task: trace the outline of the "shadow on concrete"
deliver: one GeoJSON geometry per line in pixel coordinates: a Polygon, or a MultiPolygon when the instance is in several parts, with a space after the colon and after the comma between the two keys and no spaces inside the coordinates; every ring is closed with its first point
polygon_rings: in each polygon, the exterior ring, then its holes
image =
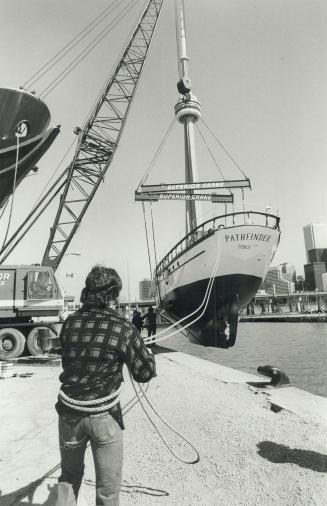
{"type": "Polygon", "coordinates": [[[169,492],[160,489],[156,489],[149,487],[142,486],[136,485],[130,485],[122,483],[121,493],[133,494],[135,493],[157,497],[169,496],[169,492]]]}
{"type": "MultiPolygon", "coordinates": [[[[121,494],[137,494],[148,495],[156,497],[170,496],[167,491],[150,487],[138,485],[133,485],[126,483],[128,482],[123,482],[121,488],[121,494]]],[[[83,479],[83,483],[91,487],[95,487],[95,481],[88,479],[83,479]]]]}
{"type": "Polygon", "coordinates": [[[48,498],[42,503],[34,501],[34,496],[38,488],[42,485],[45,478],[41,478],[27,485],[8,494],[3,495],[0,489],[0,502],[1,506],[55,506],[56,501],[57,497],[57,483],[54,483],[54,485],[48,485],[48,498]]]}
{"type": "Polygon", "coordinates": [[[254,387],[259,388],[268,388],[266,387],[271,386],[271,382],[270,381],[264,382],[255,382],[249,381],[245,383],[247,384],[254,387]]]}
{"type": "Polygon", "coordinates": [[[156,345],[151,348],[151,351],[152,349],[154,355],[158,355],[162,353],[174,353],[177,351],[175,350],[158,345],[156,345]]]}
{"type": "Polygon", "coordinates": [[[327,456],[323,454],[314,451],[298,449],[299,448],[293,448],[270,441],[263,441],[257,444],[258,450],[258,454],[269,461],[277,464],[290,463],[298,465],[298,466],[318,472],[327,473],[327,456]]]}
{"type": "MultiPolygon", "coordinates": [[[[52,485],[47,485],[49,495],[45,501],[41,503],[33,499],[37,490],[43,483],[46,477],[43,477],[34,481],[27,485],[8,494],[2,495],[2,491],[0,489],[0,502],[1,506],[55,506],[58,493],[58,485],[57,481],[52,485]]],[[[131,485],[123,482],[121,490],[121,494],[138,494],[147,495],[155,497],[159,497],[170,496],[167,491],[150,487],[137,485],[131,485]]],[[[90,480],[83,480],[89,485],[94,485],[94,482],[90,480]]]]}

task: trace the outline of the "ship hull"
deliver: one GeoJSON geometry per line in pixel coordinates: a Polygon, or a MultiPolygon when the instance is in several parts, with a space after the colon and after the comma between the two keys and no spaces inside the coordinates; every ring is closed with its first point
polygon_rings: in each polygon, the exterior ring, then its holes
{"type": "Polygon", "coordinates": [[[182,328],[186,326],[190,336],[201,345],[226,348],[234,345],[237,333],[238,314],[254,297],[267,273],[279,241],[280,232],[276,226],[237,224],[230,226],[203,229],[202,236],[191,245],[187,238],[183,244],[179,243],[159,265],[157,270],[158,304],[166,317],[174,322],[184,319],[180,324],[182,328]]]}
{"type": "Polygon", "coordinates": [[[27,175],[34,169],[35,165],[49,148],[59,133],[59,126],[46,131],[43,135],[38,136],[25,142],[21,142],[18,149],[18,162],[16,167],[17,148],[16,144],[13,146],[0,149],[0,209],[4,205],[13,191],[16,171],[16,179],[15,186],[16,188],[27,175]]]}
{"type": "Polygon", "coordinates": [[[14,190],[20,183],[31,171],[35,169],[35,165],[49,148],[59,132],[59,127],[52,128],[48,128],[50,121],[50,113],[46,105],[34,95],[21,89],[17,90],[8,88],[0,88],[0,208],[3,207],[14,190]]]}

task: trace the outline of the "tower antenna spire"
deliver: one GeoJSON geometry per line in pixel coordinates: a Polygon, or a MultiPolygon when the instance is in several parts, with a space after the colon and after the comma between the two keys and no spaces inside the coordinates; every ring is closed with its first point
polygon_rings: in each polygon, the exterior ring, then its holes
{"type": "MultiPolygon", "coordinates": [[[[201,118],[201,106],[197,99],[191,92],[192,87],[189,75],[189,58],[187,52],[185,13],[184,4],[183,0],[175,0],[176,24],[176,32],[178,56],[178,60],[179,80],[177,84],[178,91],[182,96],[175,106],[175,114],[177,119],[183,124],[184,130],[185,166],[185,183],[191,183],[198,181],[194,133],[194,124],[201,118]]],[[[192,200],[187,200],[185,204],[186,206],[186,233],[190,232],[197,227],[197,218],[201,213],[200,203],[192,200]]],[[[186,193],[193,194],[194,190],[187,190],[186,193]]]]}

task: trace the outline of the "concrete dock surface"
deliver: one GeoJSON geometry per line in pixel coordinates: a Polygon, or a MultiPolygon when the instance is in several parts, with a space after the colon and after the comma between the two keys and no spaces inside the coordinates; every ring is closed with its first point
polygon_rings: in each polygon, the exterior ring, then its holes
{"type": "MultiPolygon", "coordinates": [[[[196,447],[200,455],[200,462],[193,465],[183,464],[171,455],[146,417],[140,405],[135,402],[135,394],[126,370],[122,400],[125,413],[123,484],[121,494],[121,505],[154,505],[286,506],[325,506],[327,502],[327,399],[291,387],[259,389],[254,384],[262,382],[262,376],[254,376],[178,352],[156,347],[157,375],[147,388],[147,397],[163,418],[196,447]]],[[[55,506],[57,492],[57,479],[60,473],[57,434],[57,415],[54,408],[59,387],[58,376],[62,367],[20,364],[14,367],[14,377],[0,380],[0,405],[1,421],[0,444],[0,506],[55,506]]],[[[169,445],[180,458],[189,461],[195,459],[195,452],[182,439],[172,432],[150,411],[151,417],[169,445]]],[[[88,448],[86,455],[86,469],[78,503],[79,506],[95,506],[94,476],[91,452],[88,448]]]]}

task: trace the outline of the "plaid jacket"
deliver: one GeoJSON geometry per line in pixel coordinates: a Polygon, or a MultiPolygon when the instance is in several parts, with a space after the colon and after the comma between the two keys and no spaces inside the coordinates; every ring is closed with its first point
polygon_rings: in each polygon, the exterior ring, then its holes
{"type": "MultiPolygon", "coordinates": [[[[74,399],[83,401],[105,397],[118,390],[123,380],[122,368],[124,363],[127,365],[134,379],[138,382],[147,382],[156,375],[154,357],[147,349],[138,331],[133,325],[110,308],[103,309],[83,307],[65,320],[60,335],[62,350],[62,363],[63,371],[59,376],[63,392],[74,399]]],[[[69,413],[76,417],[83,417],[87,414],[75,411],[64,405],[59,398],[56,407],[58,414],[69,413]]],[[[120,403],[109,409],[111,414],[124,429],[120,403]]]]}

